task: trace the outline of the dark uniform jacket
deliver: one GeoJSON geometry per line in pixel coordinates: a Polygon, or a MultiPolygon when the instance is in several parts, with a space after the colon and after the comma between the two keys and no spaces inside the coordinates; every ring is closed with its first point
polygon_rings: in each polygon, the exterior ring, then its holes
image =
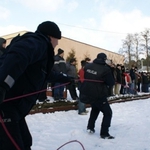
{"type": "Polygon", "coordinates": [[[118,68],[116,68],[116,80],[117,84],[122,84],[122,71],[118,68]]]}
{"type": "Polygon", "coordinates": [[[96,58],[93,62],[85,66],[84,70],[85,72],[84,77],[85,79],[81,86],[80,97],[81,101],[85,103],[92,103],[98,101],[102,103],[107,100],[108,92],[108,86],[111,86],[115,84],[115,82],[110,69],[105,63],[104,61],[97,59],[96,58]],[[88,101],[90,102],[85,102],[88,101]]]}
{"type": "Polygon", "coordinates": [[[57,72],[62,73],[66,73],[66,63],[63,57],[62,57],[57,54],[56,56],[55,54],[54,61],[54,65],[53,69],[57,72]]]}
{"type": "Polygon", "coordinates": [[[27,115],[30,110],[35,103],[39,94],[35,93],[34,95],[28,96],[26,95],[42,90],[42,88],[45,82],[46,82],[50,79],[54,79],[54,76],[57,81],[63,79],[63,75],[54,74],[51,70],[53,66],[54,62],[54,50],[51,43],[49,38],[37,32],[33,33],[27,33],[20,37],[20,36],[17,37],[13,39],[10,45],[6,48],[6,52],[4,53],[0,59],[0,86],[4,87],[8,90],[4,101],[0,106],[0,111],[4,110],[2,109],[8,110],[13,112],[12,116],[19,120],[23,116],[27,115]],[[20,96],[24,96],[26,97],[19,98],[17,97],[20,96]],[[16,100],[9,100],[13,98],[16,100]]]}

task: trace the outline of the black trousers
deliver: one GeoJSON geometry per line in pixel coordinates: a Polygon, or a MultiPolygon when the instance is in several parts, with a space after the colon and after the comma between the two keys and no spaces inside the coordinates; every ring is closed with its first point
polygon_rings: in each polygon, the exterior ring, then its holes
{"type": "Polygon", "coordinates": [[[99,103],[101,102],[97,102],[93,104],[91,104],[92,110],[91,108],[90,119],[89,117],[87,128],[90,129],[94,129],[95,127],[95,123],[97,119],[100,112],[104,113],[103,114],[103,117],[101,125],[100,134],[101,135],[108,135],[109,133],[109,128],[111,124],[112,112],[111,108],[108,102],[106,102],[103,104],[99,103]]]}
{"type": "Polygon", "coordinates": [[[67,85],[67,87],[71,96],[72,99],[75,100],[77,100],[75,99],[79,96],[77,96],[76,87],[75,83],[70,83],[72,84],[67,85]]]}
{"type": "Polygon", "coordinates": [[[0,114],[2,118],[0,121],[0,150],[17,150],[16,148],[6,133],[2,125],[2,120],[5,126],[7,131],[11,136],[12,140],[13,139],[20,149],[21,150],[31,150],[31,148],[30,148],[32,144],[32,138],[27,125],[25,119],[26,118],[18,119],[17,118],[15,113],[11,114],[11,112],[9,111],[4,111],[6,110],[2,111],[1,110],[0,114]]]}

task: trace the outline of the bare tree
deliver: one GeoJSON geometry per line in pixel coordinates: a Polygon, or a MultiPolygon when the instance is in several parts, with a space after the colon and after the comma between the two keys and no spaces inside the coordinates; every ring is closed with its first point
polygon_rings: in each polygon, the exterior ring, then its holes
{"type": "Polygon", "coordinates": [[[126,62],[127,60],[130,66],[131,64],[131,59],[133,55],[133,43],[134,45],[133,39],[133,35],[131,34],[129,34],[127,35],[125,40],[123,40],[123,49],[122,50],[125,55],[126,62]]]}
{"type": "Polygon", "coordinates": [[[137,33],[133,35],[133,40],[135,47],[135,52],[134,57],[135,55],[135,61],[137,62],[139,60],[140,46],[140,35],[137,33]]]}
{"type": "Polygon", "coordinates": [[[141,44],[143,48],[144,52],[145,50],[146,56],[146,60],[147,72],[149,72],[149,67],[148,67],[150,64],[149,63],[150,59],[149,61],[149,56],[150,50],[149,52],[150,48],[149,50],[150,38],[150,29],[145,29],[145,31],[141,32],[142,40],[142,44],[141,44]]]}

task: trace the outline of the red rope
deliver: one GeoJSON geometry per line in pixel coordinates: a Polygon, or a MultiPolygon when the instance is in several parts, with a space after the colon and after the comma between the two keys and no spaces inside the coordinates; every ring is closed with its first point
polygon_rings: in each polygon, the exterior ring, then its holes
{"type": "MultiPolygon", "coordinates": [[[[26,97],[34,95],[40,93],[47,91],[47,89],[43,89],[45,90],[37,91],[32,93],[26,94],[12,98],[6,99],[3,101],[6,102],[13,100],[16,100],[17,99],[26,97]]],[[[55,88],[62,86],[64,86],[70,83],[64,83],[66,84],[62,84],[58,86],[52,87],[52,89],[55,88]]]]}
{"type": "MultiPolygon", "coordinates": [[[[6,99],[3,101],[6,102],[18,99],[30,96],[40,93],[47,91],[47,89],[43,89],[45,90],[37,91],[32,93],[26,94],[12,98],[6,99]]],[[[85,81],[94,82],[104,82],[102,81],[96,80],[84,79],[85,81]]],[[[52,89],[62,86],[68,85],[70,82],[66,83],[53,87],[52,88],[52,89]]],[[[79,79],[75,79],[75,81],[79,81],[79,79]]]]}
{"type": "Polygon", "coordinates": [[[21,150],[15,141],[12,137],[8,130],[7,129],[5,125],[1,116],[0,114],[0,121],[3,128],[5,132],[13,144],[16,148],[16,150],[21,150]]]}

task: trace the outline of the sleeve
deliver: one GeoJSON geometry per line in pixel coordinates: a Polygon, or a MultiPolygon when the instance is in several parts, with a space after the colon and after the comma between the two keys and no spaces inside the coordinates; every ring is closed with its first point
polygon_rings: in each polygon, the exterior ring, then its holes
{"type": "Polygon", "coordinates": [[[107,70],[109,71],[106,73],[104,78],[105,78],[104,82],[108,85],[106,86],[113,86],[115,83],[115,81],[111,72],[111,70],[107,70]]]}
{"type": "Polygon", "coordinates": [[[21,75],[26,69],[29,66],[27,65],[33,64],[38,61],[43,57],[45,52],[44,49],[47,49],[47,44],[43,42],[38,39],[30,38],[26,38],[10,45],[8,51],[7,49],[7,53],[4,54],[3,60],[0,60],[2,62],[0,68],[1,75],[0,76],[0,84],[2,84],[6,85],[10,88],[12,87],[15,82],[21,75]]]}
{"type": "Polygon", "coordinates": [[[49,81],[50,82],[55,82],[66,83],[72,81],[70,80],[74,80],[74,78],[73,77],[69,77],[68,75],[61,73],[59,73],[55,71],[51,71],[49,78],[48,82],[49,81]]]}

